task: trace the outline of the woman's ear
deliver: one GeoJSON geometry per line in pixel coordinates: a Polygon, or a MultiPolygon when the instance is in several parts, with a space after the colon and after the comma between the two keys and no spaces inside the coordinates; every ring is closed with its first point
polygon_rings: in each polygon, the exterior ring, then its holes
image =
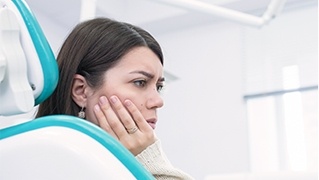
{"type": "Polygon", "coordinates": [[[89,86],[88,85],[86,80],[82,75],[76,74],[75,74],[73,78],[72,89],[72,98],[77,105],[81,107],[85,107],[86,106],[87,98],[87,94],[89,86]]]}

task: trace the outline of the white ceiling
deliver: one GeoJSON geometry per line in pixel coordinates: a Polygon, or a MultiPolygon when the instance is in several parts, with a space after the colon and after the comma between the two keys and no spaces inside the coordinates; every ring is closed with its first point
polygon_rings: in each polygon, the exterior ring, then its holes
{"type": "MultiPolygon", "coordinates": [[[[104,16],[132,23],[144,28],[156,36],[167,32],[199,25],[207,23],[213,23],[217,20],[223,20],[223,19],[197,11],[170,6],[161,2],[164,0],[96,0],[96,16],[104,16]]],[[[34,13],[45,33],[54,51],[57,51],[68,32],[80,21],[81,7],[81,0],[56,0],[52,1],[36,0],[25,0],[34,13]]],[[[264,13],[271,0],[201,0],[202,2],[209,3],[242,12],[248,13],[253,15],[260,16],[264,13]]],[[[316,0],[286,0],[285,7],[300,3],[311,2],[318,1],[316,0]]]]}

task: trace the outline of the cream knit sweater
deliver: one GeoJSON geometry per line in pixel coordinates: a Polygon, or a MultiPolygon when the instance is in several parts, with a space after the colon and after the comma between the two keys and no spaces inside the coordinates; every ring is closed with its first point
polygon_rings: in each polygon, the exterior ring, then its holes
{"type": "Polygon", "coordinates": [[[173,166],[168,159],[164,153],[161,147],[161,143],[158,139],[155,143],[148,147],[146,149],[136,156],[136,158],[153,176],[158,180],[191,180],[194,179],[184,172],[174,167],[173,166]]]}

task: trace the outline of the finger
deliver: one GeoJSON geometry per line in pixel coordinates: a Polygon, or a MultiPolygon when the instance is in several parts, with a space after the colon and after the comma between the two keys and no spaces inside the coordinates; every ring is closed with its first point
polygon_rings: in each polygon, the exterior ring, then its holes
{"type": "Polygon", "coordinates": [[[137,127],[129,112],[127,110],[116,96],[111,96],[110,99],[111,100],[113,109],[115,110],[118,116],[125,128],[128,133],[134,133],[136,128],[134,127],[137,127]],[[130,132],[130,130],[134,130],[134,132],[130,132]]]}
{"type": "Polygon", "coordinates": [[[140,131],[147,131],[152,130],[152,129],[149,124],[148,124],[143,116],[139,110],[132,101],[131,101],[127,99],[127,100],[124,101],[124,104],[127,109],[133,118],[137,126],[139,127],[140,131]]]}
{"type": "Polygon", "coordinates": [[[106,118],[99,105],[95,105],[94,108],[94,112],[98,122],[98,125],[104,130],[109,133],[109,134],[117,139],[118,139],[114,132],[108,123],[107,119],[106,118]]]}
{"type": "Polygon", "coordinates": [[[125,133],[126,133],[126,131],[125,127],[124,127],[116,113],[114,111],[109,102],[105,96],[101,96],[99,100],[99,104],[104,115],[105,115],[107,122],[111,128],[114,133],[118,138],[125,133]]]}

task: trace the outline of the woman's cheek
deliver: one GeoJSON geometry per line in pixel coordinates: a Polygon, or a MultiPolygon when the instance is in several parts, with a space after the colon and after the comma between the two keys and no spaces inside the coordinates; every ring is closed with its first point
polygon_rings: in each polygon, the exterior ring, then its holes
{"type": "Polygon", "coordinates": [[[95,115],[94,113],[94,109],[93,109],[96,104],[98,104],[98,102],[93,101],[95,102],[89,101],[91,102],[88,102],[86,109],[86,119],[91,122],[97,125],[99,125],[98,120],[97,120],[95,115]]]}

